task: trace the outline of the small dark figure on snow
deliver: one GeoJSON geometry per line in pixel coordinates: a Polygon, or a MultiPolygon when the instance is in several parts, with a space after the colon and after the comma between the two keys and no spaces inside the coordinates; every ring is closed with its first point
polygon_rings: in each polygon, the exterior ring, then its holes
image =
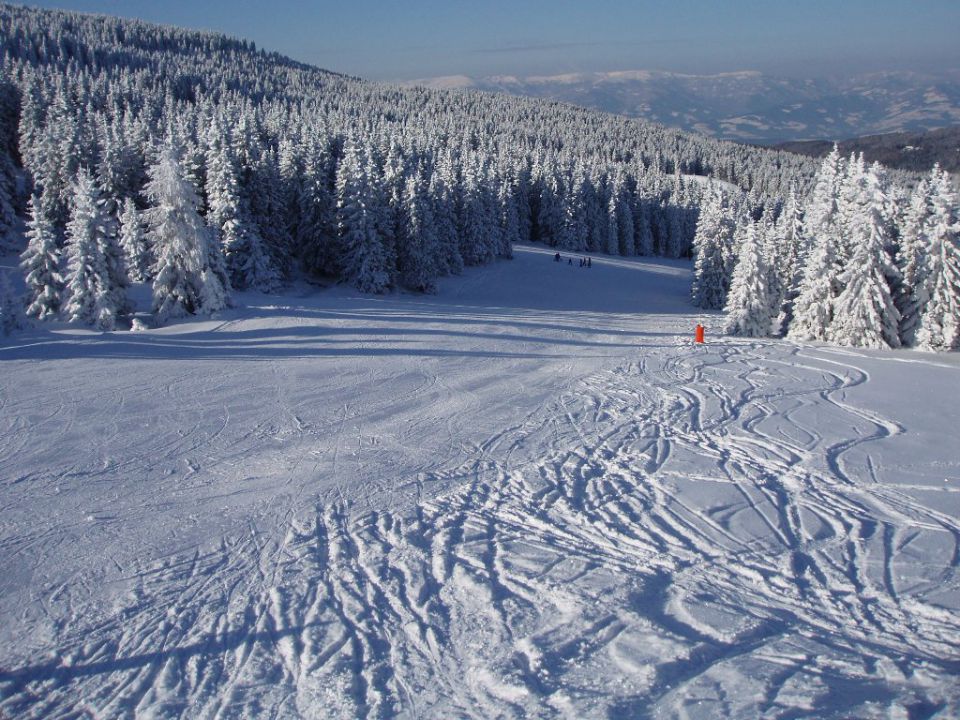
{"type": "Polygon", "coordinates": [[[568,265],[572,266],[572,258],[568,258],[568,265]]]}
{"type": "Polygon", "coordinates": [[[591,257],[590,259],[588,256],[587,260],[587,264],[586,262],[588,268],[592,267],[591,257]]]}
{"type": "Polygon", "coordinates": [[[560,262],[561,260],[561,254],[558,252],[557,251],[554,258],[555,262],[560,262]]]}
{"type": "Polygon", "coordinates": [[[583,258],[580,258],[579,262],[579,266],[582,267],[584,266],[584,262],[583,258]]]}

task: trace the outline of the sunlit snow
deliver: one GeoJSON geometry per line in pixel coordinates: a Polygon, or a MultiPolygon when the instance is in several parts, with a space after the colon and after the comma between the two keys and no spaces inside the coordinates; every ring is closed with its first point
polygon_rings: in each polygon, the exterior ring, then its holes
{"type": "Polygon", "coordinates": [[[594,258],[591,269],[553,261],[553,251],[519,245],[515,258],[442,281],[439,295],[362,296],[342,287],[319,289],[303,284],[281,295],[237,294],[240,306],[217,317],[136,332],[101,333],[50,324],[0,341],[0,717],[57,717],[920,717],[960,713],[960,591],[960,463],[955,444],[960,402],[960,359],[955,353],[871,352],[719,337],[720,316],[696,314],[689,305],[690,265],[682,261],[594,258]],[[706,345],[691,343],[697,320],[708,326],[706,345]]]}

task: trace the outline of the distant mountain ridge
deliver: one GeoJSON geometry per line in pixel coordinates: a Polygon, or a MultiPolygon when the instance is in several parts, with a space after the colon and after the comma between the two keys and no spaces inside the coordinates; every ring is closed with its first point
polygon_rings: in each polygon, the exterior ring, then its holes
{"type": "Polygon", "coordinates": [[[960,124],[960,70],[952,69],[936,75],[907,72],[889,72],[860,75],[847,79],[799,79],[774,76],[752,71],[697,75],[648,70],[528,76],[503,75],[475,78],[462,75],[416,80],[405,84],[447,89],[474,89],[545,98],[644,119],[721,139],[762,144],[801,140],[834,140],[895,132],[919,132],[960,124]]]}
{"type": "MultiPolygon", "coordinates": [[[[937,162],[945,170],[951,173],[960,173],[960,127],[950,127],[922,133],[894,133],[849,139],[838,143],[841,154],[845,156],[851,153],[863,153],[867,162],[879,162],[887,167],[923,173],[937,162]]],[[[816,157],[825,157],[834,145],[829,141],[799,141],[780,143],[771,147],[781,150],[816,157]]]]}

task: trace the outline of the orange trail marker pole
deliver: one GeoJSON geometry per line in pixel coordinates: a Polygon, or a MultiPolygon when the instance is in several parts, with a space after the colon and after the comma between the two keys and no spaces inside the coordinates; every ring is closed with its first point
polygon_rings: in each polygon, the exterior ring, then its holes
{"type": "Polygon", "coordinates": [[[703,326],[698,323],[696,327],[695,338],[695,343],[704,343],[705,341],[704,336],[705,330],[703,326]]]}

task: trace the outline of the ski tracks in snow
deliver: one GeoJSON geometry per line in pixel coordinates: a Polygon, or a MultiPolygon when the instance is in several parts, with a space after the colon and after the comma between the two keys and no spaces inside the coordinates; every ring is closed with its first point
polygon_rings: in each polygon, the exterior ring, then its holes
{"type": "Polygon", "coordinates": [[[960,711],[960,621],[933,596],[956,591],[960,522],[877,480],[875,470],[851,459],[853,449],[903,431],[897,424],[845,402],[846,390],[870,380],[864,372],[811,357],[790,345],[733,342],[653,351],[636,361],[586,378],[551,404],[483,444],[462,466],[416,481],[441,480],[454,490],[420,499],[411,512],[356,512],[343,500],[320,505],[308,516],[289,517],[274,538],[251,524],[208,551],[166,558],[137,568],[125,605],[104,619],[61,629],[59,656],[27,668],[0,670],[0,713],[27,716],[288,717],[511,717],[926,716],[960,711]]]}

